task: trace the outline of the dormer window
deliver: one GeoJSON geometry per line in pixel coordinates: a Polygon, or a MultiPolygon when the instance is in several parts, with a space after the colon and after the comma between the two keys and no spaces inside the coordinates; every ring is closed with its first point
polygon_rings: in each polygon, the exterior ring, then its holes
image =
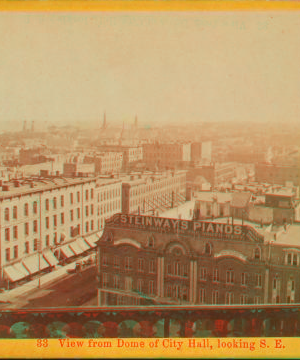
{"type": "Polygon", "coordinates": [[[256,260],[260,260],[261,256],[261,249],[260,248],[256,248],[254,252],[254,259],[256,260]]]}

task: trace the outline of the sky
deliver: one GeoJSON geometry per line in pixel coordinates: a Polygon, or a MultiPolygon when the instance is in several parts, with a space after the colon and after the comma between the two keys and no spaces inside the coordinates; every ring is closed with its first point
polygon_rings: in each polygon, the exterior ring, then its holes
{"type": "Polygon", "coordinates": [[[230,12],[181,12],[59,13],[0,13],[0,124],[13,126],[25,120],[43,124],[54,122],[69,123],[83,122],[88,123],[101,122],[106,111],[107,122],[133,122],[136,114],[141,124],[158,123],[162,124],[191,122],[230,121],[295,121],[300,119],[300,12],[230,12]]]}

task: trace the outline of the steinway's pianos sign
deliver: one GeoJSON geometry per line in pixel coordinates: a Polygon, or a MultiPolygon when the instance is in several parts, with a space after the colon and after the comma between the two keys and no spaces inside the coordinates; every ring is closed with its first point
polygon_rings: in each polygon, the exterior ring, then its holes
{"type": "Polygon", "coordinates": [[[117,214],[107,220],[107,225],[112,224],[117,224],[124,225],[127,227],[135,227],[144,228],[146,231],[161,230],[168,232],[181,233],[189,232],[215,235],[217,237],[225,236],[230,238],[232,237],[236,239],[240,236],[240,239],[246,239],[250,241],[254,241],[263,242],[263,236],[258,233],[251,227],[246,225],[214,223],[215,222],[193,221],[177,219],[172,219],[159,217],[138,215],[117,214]]]}

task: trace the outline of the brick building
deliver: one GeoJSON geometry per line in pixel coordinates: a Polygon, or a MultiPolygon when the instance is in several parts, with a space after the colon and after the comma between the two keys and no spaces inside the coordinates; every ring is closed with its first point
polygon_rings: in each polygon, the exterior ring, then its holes
{"type": "Polygon", "coordinates": [[[106,218],[121,210],[121,181],[117,179],[93,178],[83,178],[69,179],[58,177],[38,177],[34,178],[25,178],[1,183],[0,194],[0,238],[1,244],[0,267],[0,282],[16,282],[54,265],[46,262],[45,257],[49,253],[53,262],[80,254],[90,248],[89,244],[81,241],[81,237],[87,238],[102,229],[106,218]],[[42,262],[41,269],[37,267],[40,260],[42,262]],[[25,261],[30,269],[23,266],[25,261]],[[84,248],[77,245],[78,240],[84,248]]]}
{"type": "Polygon", "coordinates": [[[296,186],[300,186],[300,166],[292,165],[266,164],[268,163],[256,163],[255,166],[255,175],[256,181],[261,182],[266,182],[272,184],[279,184],[284,185],[288,182],[292,182],[296,186]]]}
{"type": "Polygon", "coordinates": [[[299,267],[300,263],[299,226],[295,225],[279,230],[263,228],[250,223],[245,224],[237,220],[232,224],[218,221],[212,222],[195,221],[136,215],[116,214],[107,222],[103,235],[98,242],[98,266],[99,278],[98,305],[165,304],[254,304],[296,303],[300,301],[300,272],[299,267]]]}

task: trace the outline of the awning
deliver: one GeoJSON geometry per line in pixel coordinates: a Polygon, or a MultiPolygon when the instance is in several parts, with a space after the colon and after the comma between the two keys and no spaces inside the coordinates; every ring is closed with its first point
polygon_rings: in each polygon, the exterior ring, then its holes
{"type": "Polygon", "coordinates": [[[83,252],[89,250],[91,248],[86,242],[83,238],[78,238],[76,242],[83,251],[83,252]]]}
{"type": "Polygon", "coordinates": [[[21,275],[22,273],[22,277],[26,277],[30,275],[29,271],[27,270],[21,262],[18,262],[13,265],[13,266],[21,275]]]}
{"type": "Polygon", "coordinates": [[[49,267],[49,265],[46,261],[41,254],[35,254],[33,255],[28,257],[23,260],[23,263],[27,270],[32,274],[45,269],[49,267]]]}
{"type": "Polygon", "coordinates": [[[83,251],[77,243],[75,240],[74,242],[70,243],[69,246],[73,252],[77,255],[81,254],[83,251]]]}
{"type": "Polygon", "coordinates": [[[84,238],[87,243],[93,248],[96,247],[96,243],[99,239],[98,234],[93,234],[89,236],[85,236],[84,238]]]}
{"type": "Polygon", "coordinates": [[[68,245],[64,245],[66,246],[62,246],[60,249],[64,256],[68,258],[71,257],[75,256],[75,254],[70,248],[68,245]]]}
{"type": "Polygon", "coordinates": [[[54,266],[58,264],[59,261],[58,260],[54,255],[51,250],[46,250],[43,254],[43,255],[45,259],[50,265],[50,266],[54,266]]]}
{"type": "Polygon", "coordinates": [[[24,278],[23,274],[22,274],[16,270],[17,269],[12,266],[8,266],[3,269],[4,273],[9,279],[10,281],[14,282],[19,280],[23,278],[24,278]]]}

